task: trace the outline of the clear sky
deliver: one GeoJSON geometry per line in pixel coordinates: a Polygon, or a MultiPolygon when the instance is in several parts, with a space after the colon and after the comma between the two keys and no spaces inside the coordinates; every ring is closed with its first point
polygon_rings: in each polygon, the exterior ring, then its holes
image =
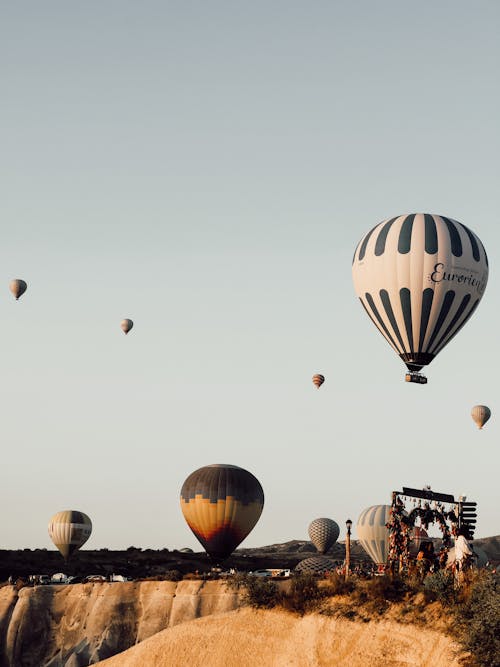
{"type": "Polygon", "coordinates": [[[46,531],[50,516],[61,509],[78,509],[90,515],[95,527],[87,548],[198,547],[178,508],[180,487],[190,471],[209,463],[232,463],[248,469],[260,479],[267,499],[262,518],[244,545],[253,546],[306,537],[310,520],[327,515],[342,525],[369,505],[390,502],[390,492],[404,485],[469,496],[479,504],[478,536],[498,535],[500,406],[496,348],[500,321],[498,294],[500,107],[500,4],[495,0],[455,0],[420,3],[401,1],[156,1],[46,2],[2,3],[0,27],[1,106],[0,305],[2,352],[0,358],[0,548],[52,547],[46,531]],[[355,297],[351,277],[351,256],[360,237],[383,218],[409,212],[443,213],[464,223],[480,236],[490,257],[490,282],[475,316],[429,368],[427,387],[404,383],[404,366],[369,320],[355,297]],[[476,402],[490,405],[494,416],[481,433],[472,422],[469,411],[476,402]],[[28,291],[17,304],[8,291],[8,282],[17,276],[29,282],[28,291]],[[118,325],[124,316],[134,319],[135,329],[125,338],[118,325]],[[310,383],[315,371],[328,378],[319,392],[310,383]]]}

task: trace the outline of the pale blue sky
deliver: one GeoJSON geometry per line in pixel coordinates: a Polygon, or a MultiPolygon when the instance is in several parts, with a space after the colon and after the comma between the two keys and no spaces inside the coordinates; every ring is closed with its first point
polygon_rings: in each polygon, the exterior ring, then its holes
{"type": "Polygon", "coordinates": [[[496,1],[402,2],[145,2],[30,2],[1,4],[0,46],[1,88],[0,219],[3,233],[0,248],[1,383],[0,547],[51,547],[45,526],[58,509],[77,508],[91,515],[95,530],[87,547],[197,547],[177,504],[181,485],[191,471],[207,463],[226,462],[246,467],[260,479],[267,497],[263,516],[245,546],[305,538],[310,519],[329,515],[342,526],[369,505],[389,502],[391,490],[407,485],[466,495],[479,502],[479,536],[498,534],[498,376],[496,365],[499,314],[496,306],[498,229],[500,6],[496,1]],[[404,367],[363,312],[352,288],[351,261],[356,243],[367,230],[386,217],[414,211],[442,213],[463,222],[480,236],[490,257],[490,283],[475,317],[429,368],[426,388],[403,383],[404,367]],[[471,423],[470,407],[478,402],[491,406],[494,416],[482,433],[471,423]],[[28,280],[30,290],[16,304],[6,288],[14,276],[28,280]],[[123,316],[133,318],[136,327],[127,338],[118,327],[123,316]],[[319,392],[310,383],[313,372],[323,372],[328,379],[319,392]]]}

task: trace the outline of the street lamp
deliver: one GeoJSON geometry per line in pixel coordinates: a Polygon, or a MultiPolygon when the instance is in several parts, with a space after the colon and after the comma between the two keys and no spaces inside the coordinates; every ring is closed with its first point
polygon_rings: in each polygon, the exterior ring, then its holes
{"type": "Polygon", "coordinates": [[[346,537],[346,545],[345,568],[345,580],[347,580],[349,576],[350,566],[350,544],[351,532],[352,522],[349,518],[346,521],[347,534],[346,537]]]}

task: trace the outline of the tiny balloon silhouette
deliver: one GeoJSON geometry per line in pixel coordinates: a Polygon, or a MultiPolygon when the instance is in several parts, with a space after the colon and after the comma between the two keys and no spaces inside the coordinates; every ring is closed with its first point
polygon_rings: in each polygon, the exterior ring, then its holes
{"type": "Polygon", "coordinates": [[[127,335],[133,327],[134,325],[133,321],[127,318],[122,320],[120,325],[123,332],[127,335]]]}
{"type": "Polygon", "coordinates": [[[313,375],[312,380],[313,384],[319,389],[321,386],[325,381],[325,377],[321,374],[317,374],[313,375]]]}
{"type": "Polygon", "coordinates": [[[483,427],[490,418],[491,416],[491,411],[487,406],[483,405],[477,405],[472,408],[471,413],[472,418],[475,423],[481,431],[483,427]]]}
{"type": "Polygon", "coordinates": [[[14,279],[9,283],[9,288],[11,292],[17,301],[26,291],[27,289],[27,284],[24,280],[20,279],[14,279]]]}

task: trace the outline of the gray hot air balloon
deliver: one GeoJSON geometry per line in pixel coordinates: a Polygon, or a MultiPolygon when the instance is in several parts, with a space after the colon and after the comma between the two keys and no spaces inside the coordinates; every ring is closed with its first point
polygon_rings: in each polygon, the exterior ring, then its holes
{"type": "Polygon", "coordinates": [[[49,523],[48,530],[50,538],[66,560],[89,539],[92,531],[92,524],[90,518],[82,512],[72,510],[60,511],[52,517],[49,523]]]}
{"type": "Polygon", "coordinates": [[[122,330],[125,334],[128,334],[131,329],[133,328],[134,324],[132,320],[127,318],[122,320],[120,325],[122,330]]]}
{"type": "Polygon", "coordinates": [[[339,537],[340,531],[338,524],[330,518],[317,518],[310,523],[308,530],[309,536],[311,541],[320,554],[325,554],[336,541],[339,537]]]}
{"type": "Polygon", "coordinates": [[[491,411],[487,406],[483,405],[477,405],[472,408],[471,413],[472,418],[475,423],[481,430],[491,416],[491,411]]]}
{"type": "Polygon", "coordinates": [[[427,214],[410,214],[399,216],[383,221],[364,236],[355,250],[352,269],[355,291],[369,317],[409,369],[407,381],[425,383],[426,379],[417,374],[424,366],[429,364],[471,317],[482,298],[488,279],[488,262],[485,250],[479,238],[463,224],[443,216],[427,214]]]}
{"type": "Polygon", "coordinates": [[[303,574],[310,574],[323,575],[327,573],[335,572],[336,566],[335,561],[325,556],[312,556],[299,562],[295,568],[295,572],[303,574]]]}
{"type": "Polygon", "coordinates": [[[368,508],[363,511],[359,517],[356,530],[359,541],[363,548],[376,564],[385,564],[388,558],[389,546],[389,532],[386,526],[390,519],[391,505],[376,505],[368,508]]]}
{"type": "Polygon", "coordinates": [[[27,284],[24,280],[20,279],[14,279],[9,283],[9,288],[11,292],[17,301],[21,296],[22,296],[27,289],[27,284]]]}

